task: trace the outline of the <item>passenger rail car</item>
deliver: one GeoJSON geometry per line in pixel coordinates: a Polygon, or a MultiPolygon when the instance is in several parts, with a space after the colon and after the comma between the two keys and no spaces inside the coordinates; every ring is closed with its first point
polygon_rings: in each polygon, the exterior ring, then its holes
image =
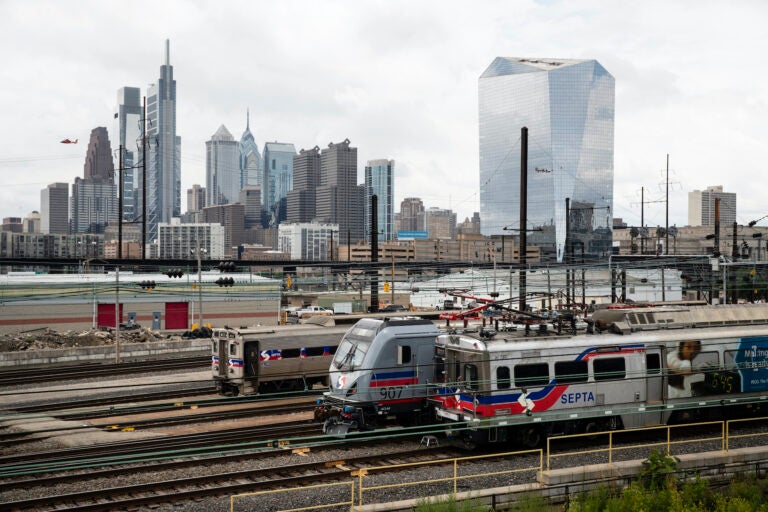
{"type": "Polygon", "coordinates": [[[768,305],[748,305],[689,307],[664,307],[597,311],[592,319],[599,333],[571,336],[558,336],[545,332],[522,336],[512,333],[488,331],[471,334],[445,334],[437,337],[436,358],[442,367],[437,370],[439,384],[432,398],[438,420],[454,425],[452,434],[470,446],[482,443],[507,442],[534,447],[547,435],[596,431],[751,415],[768,412],[768,305]]]}
{"type": "Polygon", "coordinates": [[[323,326],[308,324],[252,329],[214,328],[212,338],[212,376],[221,394],[237,396],[241,394],[270,393],[308,389],[317,384],[328,385],[328,368],[339,342],[349,327],[323,326]]]}
{"type": "Polygon", "coordinates": [[[428,320],[396,317],[377,319],[369,318],[359,320],[342,339],[330,367],[330,388],[320,401],[315,411],[315,419],[324,422],[323,432],[340,436],[351,430],[362,430],[376,427],[391,419],[397,419],[400,423],[417,421],[422,414],[429,416],[427,397],[428,387],[434,379],[434,343],[439,332],[434,323],[428,320]]]}

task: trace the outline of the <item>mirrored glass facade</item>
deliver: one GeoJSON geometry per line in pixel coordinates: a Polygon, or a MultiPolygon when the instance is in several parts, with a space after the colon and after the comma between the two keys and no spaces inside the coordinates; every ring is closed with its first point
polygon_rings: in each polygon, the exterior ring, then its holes
{"type": "Polygon", "coordinates": [[[479,78],[480,205],[483,235],[517,235],[523,227],[527,229],[528,245],[540,245],[548,258],[564,261],[566,241],[566,198],[570,199],[570,246],[576,262],[582,257],[607,257],[611,250],[613,197],[614,100],[615,88],[614,78],[596,60],[530,59],[498,57],[479,78]],[[528,127],[527,200],[527,226],[520,226],[520,204],[521,130],[528,127]]]}

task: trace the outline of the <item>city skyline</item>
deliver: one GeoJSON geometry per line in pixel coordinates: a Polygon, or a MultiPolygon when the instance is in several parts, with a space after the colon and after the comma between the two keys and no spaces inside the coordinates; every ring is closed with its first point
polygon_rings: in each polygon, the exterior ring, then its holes
{"type": "Polygon", "coordinates": [[[150,19],[140,16],[141,7],[117,14],[107,5],[84,2],[75,7],[33,0],[0,5],[3,47],[8,49],[3,109],[8,120],[0,137],[0,168],[9,178],[0,192],[3,216],[23,217],[40,207],[40,192],[53,182],[72,183],[82,170],[88,134],[96,126],[106,126],[113,144],[120,138],[112,119],[116,91],[123,87],[139,87],[144,95],[149,84],[157,81],[166,39],[172,41],[174,77],[178,85],[177,134],[181,139],[181,191],[205,182],[205,143],[222,123],[234,134],[242,134],[250,108],[250,129],[259,148],[273,141],[292,143],[297,151],[348,138],[359,149],[357,182],[362,184],[365,161],[388,158],[397,161],[395,205],[407,197],[421,197],[426,207],[452,208],[461,222],[479,208],[478,118],[477,81],[491,59],[502,56],[596,59],[616,78],[616,122],[614,214],[633,226],[640,222],[640,187],[645,187],[645,221],[649,226],[664,225],[664,187],[666,154],[670,154],[670,225],[687,223],[687,192],[719,184],[739,197],[737,221],[743,225],[768,213],[751,178],[768,156],[762,119],[768,111],[768,96],[761,86],[766,72],[757,65],[768,42],[760,27],[768,7],[757,1],[721,8],[716,3],[691,6],[683,2],[650,2],[639,7],[598,2],[489,2],[478,5],[426,1],[409,7],[405,16],[394,2],[360,5],[350,2],[270,4],[232,2],[238,18],[222,17],[213,5],[168,2],[150,19]],[[246,65],[237,49],[254,48],[253,60],[246,65]],[[270,19],[291,20],[284,30],[265,22],[270,19]],[[370,27],[386,26],[389,37],[379,38],[370,27]],[[80,139],[77,145],[58,143],[65,138],[80,139]]]}

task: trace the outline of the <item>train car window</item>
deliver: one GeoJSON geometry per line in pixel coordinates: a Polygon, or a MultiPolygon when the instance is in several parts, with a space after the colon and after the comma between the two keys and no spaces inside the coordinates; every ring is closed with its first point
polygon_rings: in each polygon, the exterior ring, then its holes
{"type": "Polygon", "coordinates": [[[547,363],[537,363],[535,364],[528,364],[516,365],[514,368],[514,372],[515,386],[524,388],[546,386],[549,382],[549,368],[547,363]]]}
{"type": "Polygon", "coordinates": [[[335,351],[336,347],[326,346],[325,347],[321,346],[314,347],[307,347],[305,350],[307,357],[315,357],[328,356],[332,355],[335,351]]]}
{"type": "Polygon", "coordinates": [[[558,384],[571,383],[587,382],[588,376],[588,366],[587,361],[561,361],[555,363],[555,378],[558,384]]]}
{"type": "Polygon", "coordinates": [[[646,354],[646,369],[648,375],[657,375],[661,373],[661,363],[660,354],[656,353],[646,354]]]}
{"type": "Polygon", "coordinates": [[[464,364],[464,379],[466,388],[470,390],[475,390],[479,389],[479,385],[478,372],[476,365],[472,364],[464,364]]]}
{"type": "Polygon", "coordinates": [[[613,380],[621,380],[626,378],[626,363],[624,357],[615,357],[613,358],[599,358],[593,359],[593,364],[594,376],[596,381],[613,380]]]}
{"type": "Polygon", "coordinates": [[[499,366],[496,370],[496,375],[497,389],[509,389],[511,386],[511,373],[509,368],[505,366],[499,366]]]}
{"type": "Polygon", "coordinates": [[[280,353],[281,353],[281,357],[284,359],[289,358],[298,358],[300,355],[300,349],[295,348],[293,349],[282,349],[280,353]]]}
{"type": "Polygon", "coordinates": [[[236,344],[233,343],[229,345],[229,351],[230,355],[232,355],[236,354],[236,344]]]}
{"type": "Polygon", "coordinates": [[[398,365],[409,364],[411,361],[411,347],[406,345],[398,345],[397,362],[398,365]]]}
{"type": "Polygon", "coordinates": [[[215,339],[213,339],[212,342],[212,350],[214,353],[218,352],[218,341],[215,339]]]}

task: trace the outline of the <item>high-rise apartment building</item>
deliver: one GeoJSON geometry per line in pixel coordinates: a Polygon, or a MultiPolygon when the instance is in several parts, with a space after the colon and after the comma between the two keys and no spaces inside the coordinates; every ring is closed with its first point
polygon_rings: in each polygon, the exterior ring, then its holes
{"type": "Polygon", "coordinates": [[[171,218],[180,216],[181,192],[180,153],[181,139],[176,133],[176,82],[173,78],[173,68],[170,64],[169,40],[165,42],[165,62],[160,68],[160,76],[157,82],[149,87],[147,95],[147,140],[148,146],[147,179],[147,240],[155,240],[158,222],[170,222],[171,218]]]}
{"type": "Polygon", "coordinates": [[[245,218],[245,209],[244,205],[238,203],[230,204],[207,207],[203,209],[203,219],[205,223],[216,223],[224,226],[224,252],[225,256],[236,259],[238,248],[243,242],[245,218]]]}
{"type": "Polygon", "coordinates": [[[353,242],[364,241],[364,212],[363,205],[364,189],[357,186],[357,148],[349,146],[351,142],[347,139],[340,143],[332,143],[326,148],[321,151],[321,173],[320,184],[316,192],[316,218],[321,222],[338,224],[340,236],[353,242]]]}
{"type": "Polygon", "coordinates": [[[199,252],[201,259],[220,259],[225,257],[225,228],[218,224],[190,223],[182,223],[176,218],[170,223],[159,223],[158,250],[158,259],[195,259],[199,252]]]}
{"type": "Polygon", "coordinates": [[[84,168],[84,178],[77,177],[72,187],[71,206],[71,233],[90,233],[95,234],[102,233],[107,225],[116,223],[118,219],[118,201],[117,187],[114,180],[114,165],[109,137],[106,127],[97,127],[92,130],[88,146],[84,168]]]}
{"type": "Polygon", "coordinates": [[[206,189],[197,184],[193,184],[192,188],[187,189],[187,212],[189,213],[202,211],[205,206],[206,189]]]}
{"type": "MultiPolygon", "coordinates": [[[[389,241],[395,239],[394,224],[394,160],[379,159],[369,161],[365,168],[365,220],[366,232],[370,231],[371,221],[371,199],[372,195],[377,195],[377,206],[378,239],[382,241],[389,241]]],[[[367,238],[371,239],[370,232],[367,238]]]]}
{"type": "Polygon", "coordinates": [[[69,184],[57,182],[49,185],[41,191],[41,233],[46,234],[65,234],[69,233],[69,184]]]}
{"type": "Polygon", "coordinates": [[[425,216],[425,208],[423,202],[420,198],[410,197],[412,198],[406,198],[401,202],[400,209],[400,220],[399,231],[426,231],[425,216]]]}
{"type": "Polygon", "coordinates": [[[310,260],[315,261],[332,259],[331,254],[334,244],[338,244],[339,226],[335,224],[315,223],[285,223],[278,226],[278,251],[290,254],[290,258],[294,260],[310,260]]]}
{"type": "Polygon", "coordinates": [[[247,186],[262,186],[263,174],[261,171],[261,158],[258,147],[250,130],[249,121],[249,112],[247,112],[247,121],[246,128],[240,139],[239,146],[240,172],[240,187],[241,189],[247,186]]]}
{"type": "Polygon", "coordinates": [[[241,188],[240,157],[239,144],[223,124],[206,144],[206,206],[223,205],[237,202],[241,188]]]}
{"type": "Polygon", "coordinates": [[[262,195],[263,207],[270,217],[269,226],[275,226],[285,219],[285,201],[288,193],[293,187],[293,159],[296,154],[294,145],[289,143],[270,142],[265,144],[263,154],[263,170],[264,174],[262,195]]]}
{"type": "Polygon", "coordinates": [[[716,211],[715,205],[716,199],[720,200],[719,214],[720,226],[730,226],[736,221],[737,199],[735,193],[724,192],[722,186],[709,186],[704,191],[696,190],[688,193],[688,224],[691,226],[704,226],[715,227],[716,211]]]}
{"type": "MultiPolygon", "coordinates": [[[[550,256],[562,261],[565,256],[566,240],[566,198],[591,212],[591,224],[570,232],[571,248],[582,246],[587,254],[597,256],[609,254],[611,246],[613,191],[614,106],[615,80],[596,60],[506,58],[497,57],[479,78],[480,211],[483,220],[482,231],[484,235],[504,234],[505,230],[527,230],[528,245],[539,245],[550,256]],[[527,126],[528,139],[527,180],[527,226],[520,226],[520,204],[521,130],[527,126]]],[[[570,209],[571,215],[578,213],[576,209],[570,209]]]]}
{"type": "Polygon", "coordinates": [[[300,222],[305,223],[314,220],[316,209],[316,190],[320,183],[320,162],[321,156],[319,146],[307,150],[303,149],[294,157],[293,170],[293,189],[287,193],[287,222],[295,223],[300,222]]]}
{"type": "Polygon", "coordinates": [[[139,189],[141,170],[138,166],[142,157],[142,131],[141,127],[142,119],[142,109],[139,88],[131,87],[124,87],[118,90],[115,115],[118,127],[118,149],[122,146],[123,220],[132,221],[139,219],[141,193],[139,189]]]}
{"type": "Polygon", "coordinates": [[[7,232],[16,233],[20,233],[24,232],[24,224],[21,217],[7,217],[2,219],[2,231],[7,232]]]}
{"type": "Polygon", "coordinates": [[[453,239],[456,234],[456,213],[449,209],[441,209],[436,207],[432,207],[426,210],[425,215],[426,228],[430,239],[453,239]]]}

